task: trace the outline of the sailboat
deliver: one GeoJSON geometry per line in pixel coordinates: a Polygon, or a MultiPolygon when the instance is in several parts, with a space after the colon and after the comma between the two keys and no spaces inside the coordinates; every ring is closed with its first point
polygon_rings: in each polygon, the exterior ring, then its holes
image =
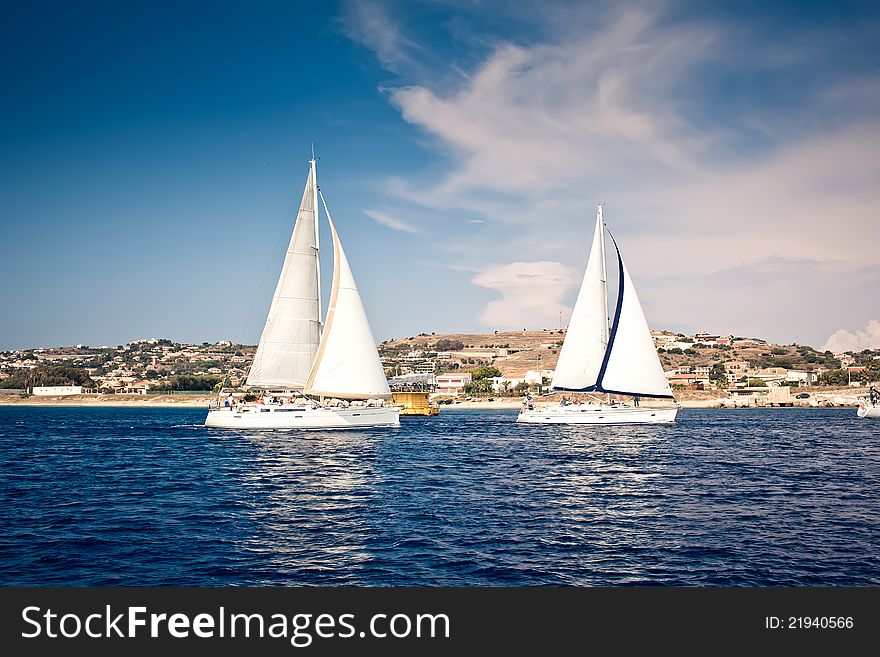
{"type": "Polygon", "coordinates": [[[674,422],[679,406],[647,406],[641,403],[642,398],[674,400],[656,350],[638,297],[616,241],[609,231],[618,260],[618,290],[613,324],[609,324],[605,237],[606,228],[601,204],[598,208],[593,241],[583,280],[552,380],[552,386],[555,391],[606,394],[605,400],[576,403],[566,400],[554,405],[534,405],[530,400],[524,403],[516,422],[542,424],[646,424],[674,422]],[[612,403],[610,395],[631,397],[631,403],[612,403]]]}
{"type": "Polygon", "coordinates": [[[877,392],[873,386],[870,387],[869,395],[865,398],[860,398],[858,403],[857,416],[860,418],[880,418],[880,393],[877,392]]]}
{"type": "Polygon", "coordinates": [[[269,311],[246,382],[247,389],[259,389],[267,393],[255,403],[240,403],[230,395],[227,407],[218,405],[209,410],[204,426],[218,428],[301,429],[337,429],[399,426],[399,408],[385,402],[392,398],[369,323],[349,264],[316,177],[316,162],[313,154],[300,207],[269,311]],[[318,204],[319,197],[332,235],[334,267],[326,321],[322,321],[318,204]]]}

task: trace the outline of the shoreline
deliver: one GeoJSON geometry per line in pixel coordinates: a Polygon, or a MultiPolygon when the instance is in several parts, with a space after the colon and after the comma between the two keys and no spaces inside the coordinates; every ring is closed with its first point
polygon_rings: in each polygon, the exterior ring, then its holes
{"type": "MultiPolygon", "coordinates": [[[[22,398],[16,397],[9,399],[0,396],[0,407],[108,407],[155,408],[206,408],[217,398],[213,395],[206,396],[198,395],[186,396],[162,395],[152,399],[144,399],[145,395],[89,395],[88,399],[83,396],[69,397],[22,398]]],[[[688,399],[679,401],[680,408],[724,408],[731,409],[754,408],[848,408],[855,409],[858,405],[857,401],[839,398],[833,402],[824,400],[804,403],[800,400],[793,400],[786,406],[771,405],[735,405],[730,398],[714,398],[712,399],[688,399]]],[[[518,398],[492,401],[474,400],[440,406],[441,412],[460,410],[518,410],[523,402],[518,398]]],[[[546,402],[536,401],[536,405],[555,403],[548,399],[546,402]]]]}
{"type": "Polygon", "coordinates": [[[6,406],[51,407],[130,407],[147,408],[151,407],[164,408],[207,408],[211,402],[216,400],[216,395],[90,395],[83,395],[35,397],[22,398],[11,395],[0,395],[0,407],[6,406]]]}

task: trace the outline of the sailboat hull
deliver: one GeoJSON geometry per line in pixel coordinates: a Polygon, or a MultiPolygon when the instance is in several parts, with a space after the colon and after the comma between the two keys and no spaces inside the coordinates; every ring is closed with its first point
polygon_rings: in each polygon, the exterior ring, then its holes
{"type": "Polygon", "coordinates": [[[350,407],[344,408],[326,407],[266,406],[255,405],[236,410],[220,409],[210,409],[205,422],[205,427],[225,429],[345,429],[391,427],[399,427],[399,408],[393,406],[385,407],[350,407]]]}
{"type": "Polygon", "coordinates": [[[582,405],[571,404],[566,406],[556,405],[522,410],[517,419],[517,423],[546,424],[611,425],[626,424],[661,424],[674,422],[678,411],[678,407],[662,408],[594,405],[590,404],[582,405]]]}
{"type": "Polygon", "coordinates": [[[863,403],[859,405],[857,412],[857,416],[860,418],[880,418],[880,406],[875,405],[869,406],[863,403]]]}

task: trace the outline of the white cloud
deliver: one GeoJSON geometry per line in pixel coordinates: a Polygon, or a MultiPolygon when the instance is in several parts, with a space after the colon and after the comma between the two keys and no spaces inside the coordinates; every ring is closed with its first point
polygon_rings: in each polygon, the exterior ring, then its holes
{"type": "Polygon", "coordinates": [[[416,234],[420,232],[417,228],[399,219],[398,219],[383,211],[371,209],[364,209],[363,213],[381,225],[390,228],[394,230],[416,234]]]}
{"type": "Polygon", "coordinates": [[[874,320],[870,320],[864,330],[857,330],[853,332],[843,329],[839,329],[830,336],[822,348],[823,351],[829,350],[834,353],[838,353],[850,351],[855,352],[861,351],[865,349],[880,349],[880,321],[874,320]]]}
{"type": "Polygon", "coordinates": [[[498,329],[555,327],[559,324],[561,312],[564,322],[570,317],[571,308],[563,304],[561,298],[576,281],[576,271],[557,262],[538,261],[534,262],[518,262],[487,268],[476,275],[471,282],[477,285],[499,291],[501,299],[490,301],[480,316],[481,324],[498,329]]]}
{"type": "Polygon", "coordinates": [[[457,92],[442,96],[425,86],[408,86],[393,91],[390,95],[405,119],[430,133],[461,162],[438,187],[441,197],[467,190],[482,189],[501,190],[543,198],[549,189],[615,174],[673,169],[694,173],[699,167],[693,156],[706,137],[688,129],[674,110],[678,103],[671,92],[679,78],[705,54],[715,37],[707,26],[657,28],[654,15],[642,10],[627,10],[600,31],[573,30],[552,45],[521,46],[510,44],[499,45],[457,92]]]}
{"type": "MultiPolygon", "coordinates": [[[[791,79],[817,80],[838,42],[820,33],[769,46],[747,26],[669,19],[653,3],[624,9],[611,5],[548,5],[532,18],[551,27],[552,39],[528,43],[492,42],[491,51],[450,89],[444,76],[425,76],[422,83],[390,90],[390,99],[407,122],[425,131],[438,155],[450,156],[450,166],[439,178],[426,183],[422,175],[389,179],[386,194],[444,213],[474,213],[486,220],[489,228],[476,234],[443,236],[436,246],[456,254],[463,268],[479,269],[485,261],[508,262],[515,259],[543,260],[583,267],[594,206],[601,201],[633,275],[647,290],[642,299],[669,328],[703,327],[816,344],[842,323],[855,327],[866,321],[863,295],[876,281],[876,246],[879,242],[880,172],[880,83],[870,75],[843,72],[828,84],[790,86],[802,102],[780,111],[773,99],[765,102],[757,81],[786,71],[799,73],[791,79]],[[706,100],[712,86],[700,82],[715,78],[732,66],[745,88],[727,90],[724,102],[706,100]],[[834,314],[816,310],[822,304],[835,306],[834,314]],[[772,262],[789,264],[772,272],[772,262]]],[[[482,316],[514,326],[524,322],[504,310],[521,304],[501,300],[482,316]]],[[[505,300],[516,292],[506,287],[505,300]]]]}

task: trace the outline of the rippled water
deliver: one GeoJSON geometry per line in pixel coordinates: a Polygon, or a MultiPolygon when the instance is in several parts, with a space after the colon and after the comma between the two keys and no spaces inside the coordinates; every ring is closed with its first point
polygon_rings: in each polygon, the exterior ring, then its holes
{"type": "Polygon", "coordinates": [[[681,410],[678,424],[668,427],[554,427],[514,425],[516,411],[444,411],[436,418],[402,418],[401,430],[307,433],[209,431],[202,427],[203,409],[42,408],[0,407],[0,585],[636,585],[880,585],[880,423],[856,418],[854,410],[681,410]]]}

